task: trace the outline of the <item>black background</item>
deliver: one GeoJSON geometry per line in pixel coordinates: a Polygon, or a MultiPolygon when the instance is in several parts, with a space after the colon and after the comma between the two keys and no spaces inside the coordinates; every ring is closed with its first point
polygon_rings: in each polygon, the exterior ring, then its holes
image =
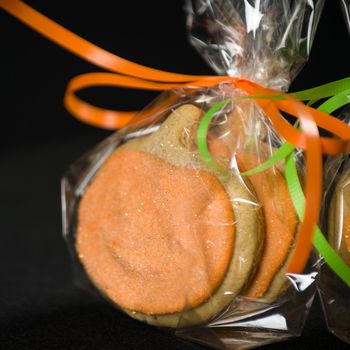
{"type": "MultiPolygon", "coordinates": [[[[0,154],[1,165],[0,176],[0,349],[201,349],[201,347],[184,342],[170,335],[132,320],[120,313],[103,301],[72,286],[69,257],[61,234],[60,179],[67,166],[110,133],[80,123],[70,116],[63,106],[62,100],[66,84],[76,74],[100,70],[45,39],[6,13],[0,10],[0,77],[1,81],[0,154]]],[[[42,1],[27,1],[27,3],[78,34],[106,49],[128,59],[149,66],[170,71],[194,74],[212,74],[211,70],[189,44],[186,36],[183,3],[179,0],[121,1],[42,1]]],[[[293,84],[292,90],[306,88],[350,75],[350,41],[338,1],[327,0],[309,62],[293,84]]],[[[326,349],[333,347],[344,349],[349,347],[327,332],[318,300],[316,299],[302,337],[278,344],[270,345],[265,349],[326,349]]],[[[97,89],[83,92],[82,96],[99,105],[111,108],[140,108],[153,98],[156,94],[115,89],[97,89]]]]}

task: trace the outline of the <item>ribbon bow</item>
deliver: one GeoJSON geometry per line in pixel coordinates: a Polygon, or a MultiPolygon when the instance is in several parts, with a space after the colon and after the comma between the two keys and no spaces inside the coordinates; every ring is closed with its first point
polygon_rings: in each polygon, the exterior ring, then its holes
{"type": "MultiPolygon", "coordinates": [[[[241,90],[250,98],[254,98],[256,102],[264,111],[273,124],[277,132],[287,141],[287,145],[291,146],[285,154],[297,147],[303,149],[306,155],[305,208],[299,208],[303,220],[300,229],[295,251],[287,270],[290,273],[301,273],[307,261],[312,245],[312,241],[318,220],[322,193],[322,153],[328,155],[334,155],[345,152],[349,149],[350,129],[347,125],[322,111],[303,104],[300,100],[312,100],[324,97],[325,93],[310,93],[288,94],[267,88],[247,80],[225,76],[197,76],[172,73],[143,66],[121,58],[85,40],[54,22],[19,0],[0,0],[0,6],[5,10],[44,36],[78,56],[110,72],[111,73],[91,73],[79,75],[70,81],[65,94],[64,103],[68,110],[77,118],[88,124],[109,129],[115,129],[123,127],[132,121],[137,112],[125,112],[102,109],[80,100],[75,93],[80,90],[91,87],[106,86],[162,91],[185,87],[189,90],[204,87],[208,88],[221,83],[228,83],[241,90]],[[287,113],[300,121],[301,130],[296,129],[282,116],[281,112],[287,113]],[[320,137],[318,127],[328,130],[339,138],[320,137]]],[[[146,120],[148,116],[155,111],[151,109],[140,115],[141,119],[146,120]]],[[[170,96],[158,108],[171,105],[173,101],[170,96]]],[[[285,146],[282,151],[287,151],[285,146]]]]}

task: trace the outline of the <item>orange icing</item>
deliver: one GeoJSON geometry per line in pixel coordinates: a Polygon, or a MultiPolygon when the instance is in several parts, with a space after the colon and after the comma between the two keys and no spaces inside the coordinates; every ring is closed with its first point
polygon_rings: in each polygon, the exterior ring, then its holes
{"type": "MultiPolygon", "coordinates": [[[[273,278],[282,266],[288,254],[297,230],[298,221],[296,213],[292,203],[284,177],[279,170],[270,168],[264,172],[249,176],[249,178],[255,190],[258,199],[262,206],[264,212],[266,229],[263,255],[256,273],[249,288],[246,293],[246,296],[256,298],[261,297],[267,290],[273,278]]],[[[241,153],[236,155],[238,166],[241,172],[254,168],[260,164],[259,159],[256,155],[248,153],[241,153]]]]}
{"type": "MultiPolygon", "coordinates": [[[[248,177],[254,188],[257,198],[263,209],[265,220],[265,239],[263,253],[259,266],[250,286],[246,292],[246,296],[254,298],[262,297],[269,287],[274,277],[285,261],[288,255],[296,233],[298,222],[297,215],[291,200],[285,179],[279,170],[271,168],[263,172],[248,177]]],[[[243,172],[257,167],[264,160],[259,160],[259,156],[255,154],[242,152],[235,155],[239,170],[243,172]]],[[[228,160],[232,157],[227,145],[222,141],[218,139],[214,139],[210,141],[210,150],[215,156],[219,158],[223,157],[228,160]]],[[[350,232],[350,217],[349,219],[349,234],[350,232]]],[[[348,238],[350,245],[350,234],[348,238]]]]}
{"type": "Polygon", "coordinates": [[[231,259],[234,241],[234,217],[230,200],[220,182],[211,174],[191,168],[176,167],[147,153],[136,151],[123,151],[110,156],[87,189],[80,203],[77,239],[77,249],[81,260],[89,275],[100,289],[117,304],[123,308],[148,314],[164,314],[180,312],[187,308],[192,308],[204,302],[222,283],[231,259]]]}

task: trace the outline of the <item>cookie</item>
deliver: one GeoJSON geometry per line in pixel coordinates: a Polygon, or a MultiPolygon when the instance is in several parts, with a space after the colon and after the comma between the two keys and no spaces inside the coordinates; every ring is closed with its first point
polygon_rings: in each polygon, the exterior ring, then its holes
{"type": "Polygon", "coordinates": [[[128,141],[117,149],[102,166],[86,190],[79,207],[76,247],[80,259],[87,273],[98,289],[110,300],[134,318],[154,325],[168,327],[185,327],[207,322],[225,309],[246,286],[254,274],[260,259],[264,236],[264,221],[260,206],[255,204],[255,193],[238,175],[232,172],[217,173],[208,168],[197,153],[191,150],[186,135],[196,130],[202,112],[196,106],[184,105],[173,112],[153,134],[128,141]]]}
{"type": "MultiPolygon", "coordinates": [[[[252,298],[258,298],[263,297],[270,300],[275,299],[288,284],[285,274],[286,261],[292,250],[291,248],[294,242],[298,227],[298,218],[291,200],[285,178],[279,169],[275,168],[270,168],[261,173],[252,175],[248,177],[256,191],[257,197],[263,208],[265,220],[265,240],[263,254],[257,271],[245,295],[252,298]]],[[[249,153],[240,153],[236,156],[239,169],[246,171],[256,167],[261,163],[256,155],[249,153]]]]}
{"type": "Polygon", "coordinates": [[[331,245],[338,251],[340,255],[347,264],[350,265],[350,170],[346,170],[340,178],[335,188],[330,204],[328,216],[328,239],[331,245]]]}
{"type": "MultiPolygon", "coordinates": [[[[265,238],[263,252],[257,271],[246,291],[245,290],[244,295],[250,298],[263,298],[266,302],[271,302],[277,299],[289,286],[289,281],[285,275],[287,267],[294,250],[294,244],[299,226],[297,215],[290,197],[288,189],[282,168],[275,167],[250,176],[244,177],[245,182],[250,182],[256,194],[256,202],[262,206],[265,221],[265,238]]],[[[248,147],[232,147],[235,142],[230,136],[223,140],[215,140],[211,149],[214,154],[229,157],[231,157],[230,150],[234,149],[237,166],[241,173],[254,168],[261,164],[266,159],[265,155],[270,154],[267,145],[262,142],[252,141],[248,147]]],[[[240,129],[244,129],[244,123],[240,122],[240,129]]],[[[236,131],[234,135],[239,131],[236,124],[236,131]]]]}

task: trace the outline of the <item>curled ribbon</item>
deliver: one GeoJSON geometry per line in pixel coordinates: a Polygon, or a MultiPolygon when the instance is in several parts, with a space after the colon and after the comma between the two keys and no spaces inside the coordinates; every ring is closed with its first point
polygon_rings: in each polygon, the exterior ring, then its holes
{"type": "MultiPolygon", "coordinates": [[[[322,154],[333,155],[347,151],[350,139],[350,129],[346,124],[323,112],[305,105],[292,95],[269,89],[247,80],[225,76],[198,76],[178,74],[154,69],[137,64],[121,58],[89,42],[64,28],[19,0],[0,0],[0,7],[49,39],[80,57],[113,73],[90,73],[77,76],[69,82],[64,99],[65,106],[73,115],[84,122],[92,125],[109,129],[115,129],[123,127],[132,121],[137,112],[126,112],[107,110],[92,105],[79,99],[75,93],[80,90],[91,87],[106,86],[162,91],[180,88],[194,89],[204,87],[210,87],[223,83],[231,84],[253,98],[270,119],[278,133],[290,144],[305,150],[306,158],[305,203],[303,218],[295,251],[287,270],[290,273],[301,273],[307,261],[312,245],[312,241],[319,215],[322,189],[322,154]],[[281,111],[300,119],[301,131],[297,130],[281,115],[281,111]],[[339,138],[319,137],[318,126],[335,134],[339,138]]],[[[174,102],[170,96],[158,108],[169,106],[174,102]]],[[[141,119],[145,119],[155,111],[151,109],[140,115],[141,119]]]]}

